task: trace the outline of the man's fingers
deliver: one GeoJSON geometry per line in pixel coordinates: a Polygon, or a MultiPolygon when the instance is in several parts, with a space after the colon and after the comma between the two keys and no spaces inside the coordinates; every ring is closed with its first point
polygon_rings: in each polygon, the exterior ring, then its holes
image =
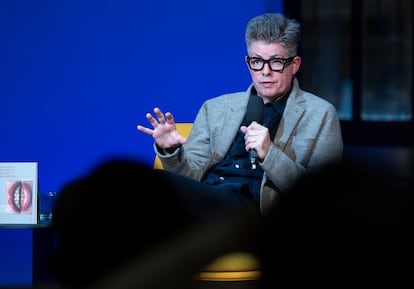
{"type": "Polygon", "coordinates": [[[154,107],[154,112],[160,124],[164,124],[165,122],[165,118],[161,110],[157,107],[155,109],[154,107]]]}
{"type": "Polygon", "coordinates": [[[140,125],[137,125],[137,129],[142,132],[152,136],[153,134],[153,130],[140,125]]]}
{"type": "Polygon", "coordinates": [[[147,119],[151,124],[154,128],[158,126],[158,122],[156,121],[152,115],[153,114],[147,113],[146,116],[147,119]]]}
{"type": "Polygon", "coordinates": [[[169,112],[168,111],[165,115],[166,118],[168,123],[170,124],[174,124],[174,119],[173,115],[169,112]]]}

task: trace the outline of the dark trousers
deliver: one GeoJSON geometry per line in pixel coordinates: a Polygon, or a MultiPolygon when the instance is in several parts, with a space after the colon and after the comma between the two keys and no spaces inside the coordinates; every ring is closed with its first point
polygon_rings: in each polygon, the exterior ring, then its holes
{"type": "Polygon", "coordinates": [[[202,219],[206,219],[214,214],[221,213],[225,213],[260,215],[259,204],[255,201],[246,187],[237,190],[233,189],[229,189],[223,186],[218,186],[208,185],[185,176],[165,170],[156,170],[156,173],[160,175],[160,178],[165,178],[169,184],[175,188],[184,205],[198,217],[202,219]]]}

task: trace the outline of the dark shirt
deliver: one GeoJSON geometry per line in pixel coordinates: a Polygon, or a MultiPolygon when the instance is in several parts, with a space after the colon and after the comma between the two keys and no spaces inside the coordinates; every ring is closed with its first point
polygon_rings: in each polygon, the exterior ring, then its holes
{"type": "MultiPolygon", "coordinates": [[[[251,194],[258,203],[262,178],[264,171],[259,165],[255,170],[251,169],[249,154],[245,149],[244,134],[239,130],[231,146],[224,159],[210,168],[201,181],[207,184],[222,186],[223,189],[227,189],[231,191],[238,191],[242,193],[251,194]]],[[[264,112],[264,120],[263,125],[268,127],[271,139],[273,140],[286,104],[287,96],[279,100],[265,105],[264,112]]],[[[245,116],[242,125],[248,126],[245,116]]]]}

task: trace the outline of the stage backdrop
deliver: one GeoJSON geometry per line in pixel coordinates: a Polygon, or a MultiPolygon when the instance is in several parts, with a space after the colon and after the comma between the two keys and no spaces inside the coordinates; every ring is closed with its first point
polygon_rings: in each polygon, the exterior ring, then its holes
{"type": "MultiPolygon", "coordinates": [[[[192,122],[203,100],[225,93],[244,90],[251,84],[245,61],[244,29],[249,19],[264,12],[282,12],[282,0],[213,0],[205,1],[183,0],[172,1],[98,0],[1,0],[0,5],[0,87],[1,107],[0,120],[1,128],[0,161],[35,161],[39,163],[39,190],[44,191],[58,191],[68,182],[88,172],[99,163],[111,158],[124,157],[152,164],[153,159],[152,138],[137,131],[136,124],[147,124],[145,113],[158,106],[164,111],[173,111],[177,122],[192,122]]],[[[0,285],[30,282],[32,276],[28,265],[31,261],[31,235],[7,230],[0,230],[0,285]],[[13,241],[16,236],[24,240],[13,241]]]]}

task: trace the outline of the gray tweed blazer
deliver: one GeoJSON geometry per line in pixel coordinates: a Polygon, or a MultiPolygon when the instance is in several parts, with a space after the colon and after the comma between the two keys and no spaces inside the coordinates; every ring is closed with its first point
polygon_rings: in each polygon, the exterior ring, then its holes
{"type": "MultiPolygon", "coordinates": [[[[315,95],[300,89],[297,79],[294,77],[292,90],[290,94],[273,143],[266,157],[260,165],[265,171],[262,181],[260,197],[260,203],[262,214],[266,213],[277,200],[279,195],[288,190],[299,177],[327,163],[342,160],[343,144],[340,124],[336,109],[331,103],[315,95]]],[[[206,100],[201,107],[194,122],[186,144],[172,154],[163,155],[156,151],[160,158],[164,168],[190,177],[199,181],[210,167],[224,158],[229,149],[242,121],[247,109],[247,104],[253,87],[251,84],[247,91],[227,94],[206,100]]]]}

